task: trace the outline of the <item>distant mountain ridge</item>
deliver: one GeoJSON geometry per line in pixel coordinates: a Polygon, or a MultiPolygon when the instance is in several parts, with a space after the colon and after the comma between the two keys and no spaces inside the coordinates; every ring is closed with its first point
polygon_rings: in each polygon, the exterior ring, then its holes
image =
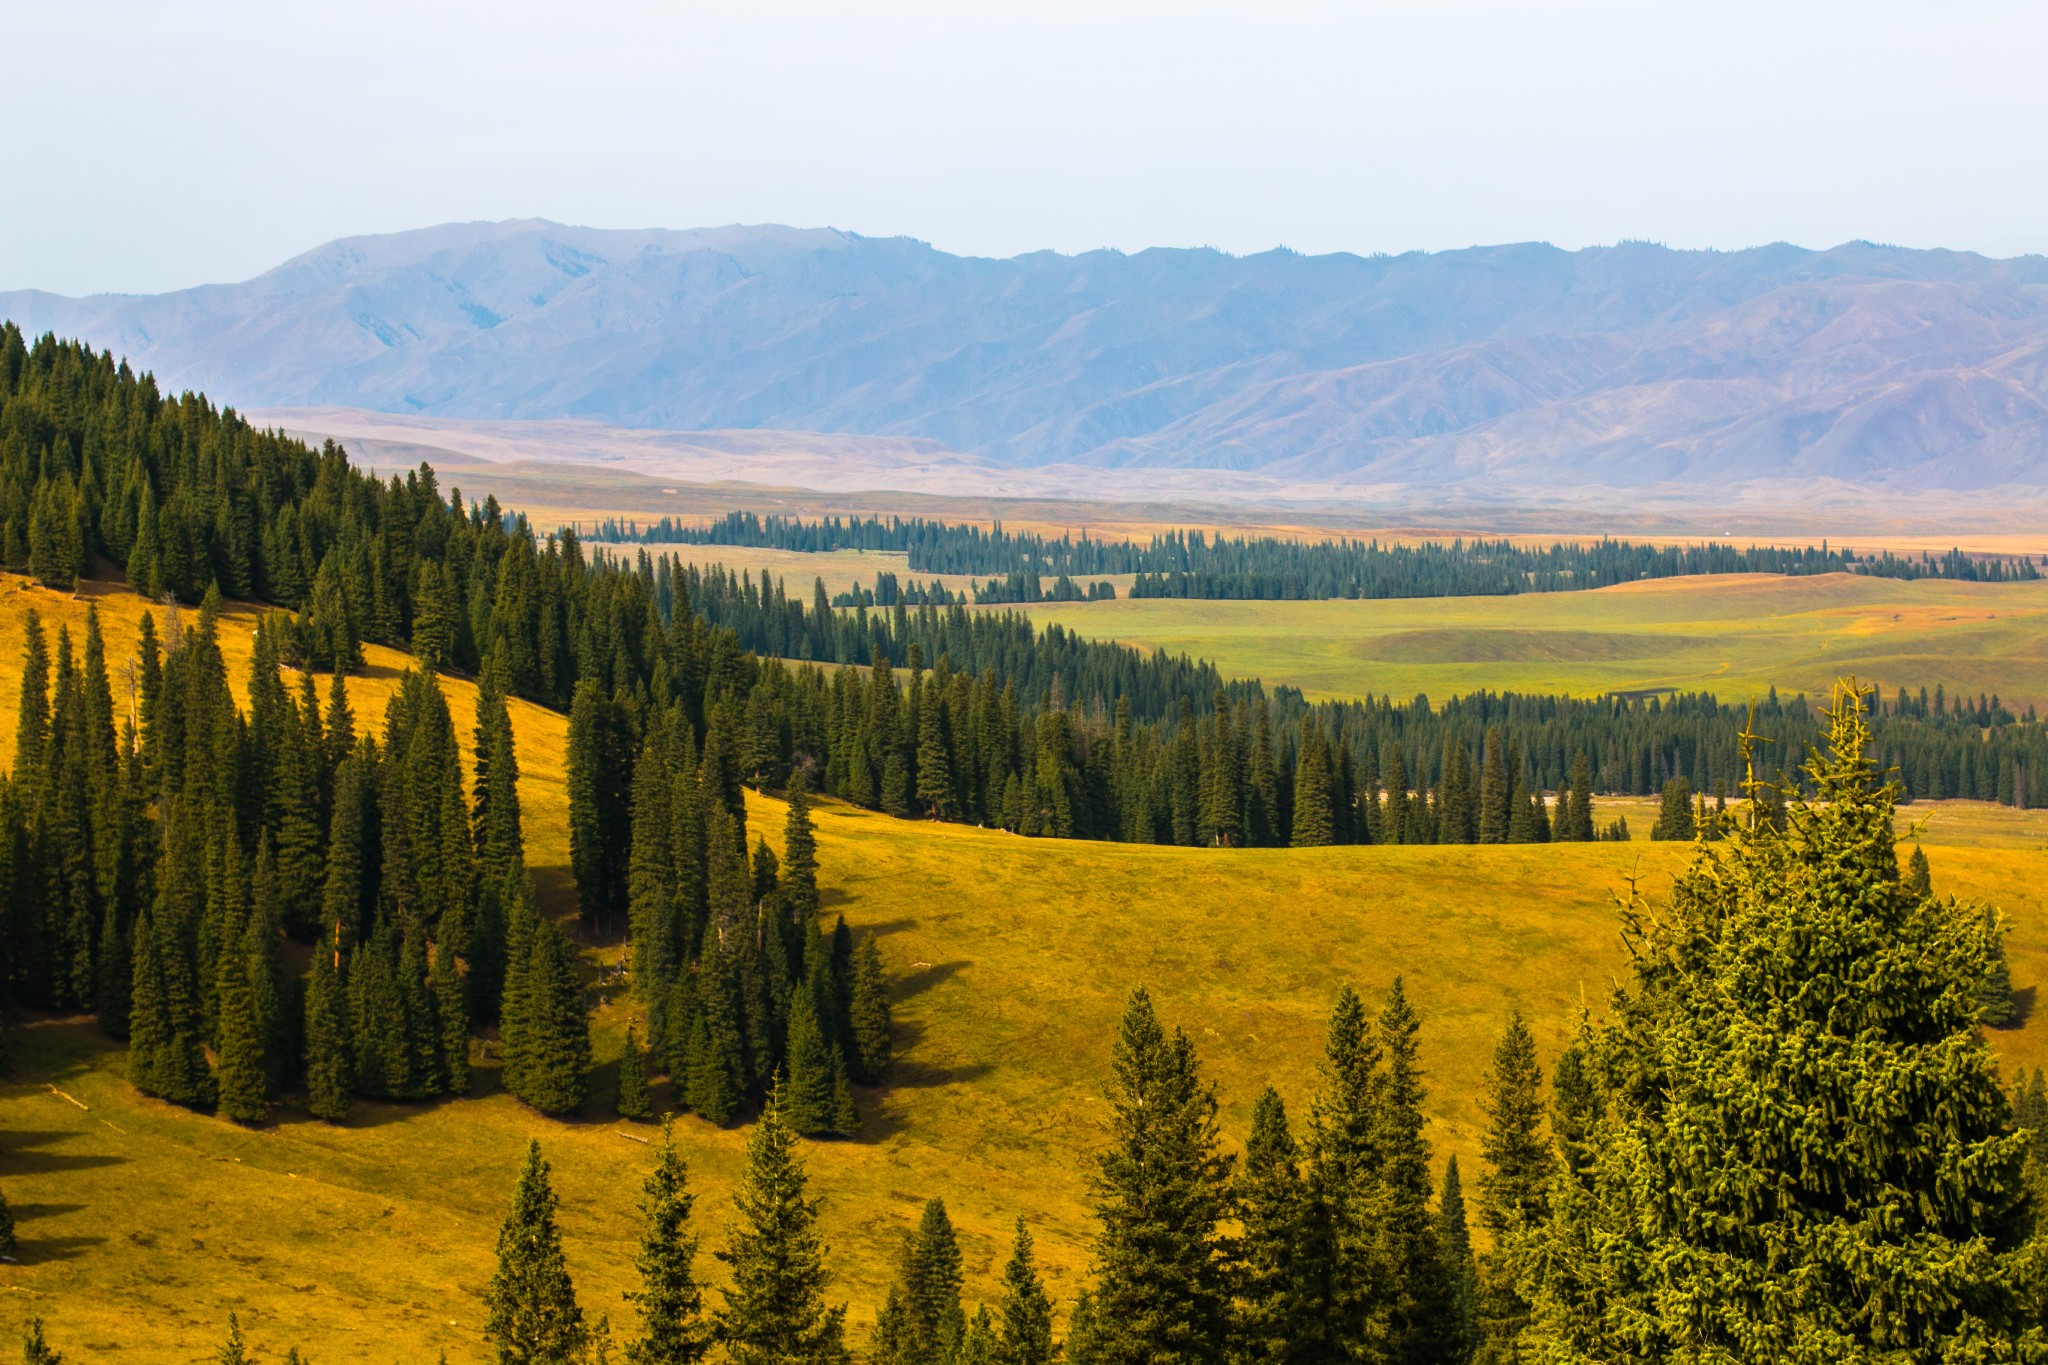
{"type": "Polygon", "coordinates": [[[1165,249],[988,259],[953,256],[914,240],[775,226],[616,232],[523,219],[332,241],[248,282],[157,295],[68,298],[35,291],[0,293],[0,315],[117,350],[173,388],[195,387],[243,407],[339,406],[468,419],[582,418],[677,430],[768,428],[915,437],[1014,466],[1243,470],[1333,484],[1710,485],[1778,477],[1825,478],[1905,490],[2040,484],[2048,474],[2048,261],[1850,244],[1820,252],[1780,244],[1737,252],[1688,252],[1634,243],[1569,252],[1536,243],[1381,257],[1165,249]]]}

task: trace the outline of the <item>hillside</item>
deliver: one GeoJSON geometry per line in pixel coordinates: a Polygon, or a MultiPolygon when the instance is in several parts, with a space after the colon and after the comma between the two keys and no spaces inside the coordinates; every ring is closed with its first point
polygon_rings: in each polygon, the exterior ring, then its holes
{"type": "Polygon", "coordinates": [[[116,348],[175,388],[200,386],[241,407],[339,406],[451,418],[581,418],[647,428],[792,430],[891,437],[906,458],[958,451],[1003,465],[1244,470],[1313,483],[1629,487],[1794,478],[1955,491],[2039,482],[2048,460],[2042,360],[2048,353],[2048,262],[1849,244],[1818,253],[1781,244],[1736,252],[1680,252],[1638,243],[1568,252],[1535,243],[1386,257],[1168,250],[962,259],[912,240],[776,227],[614,232],[528,221],[462,224],[328,243],[252,280],[147,297],[0,294],[0,315],[116,348]]]}
{"type": "MultiPolygon", "coordinates": [[[[1013,1217],[1032,1219],[1055,1294],[1070,1302],[1085,1262],[1087,1161],[1098,1139],[1109,1032],[1128,988],[1148,983],[1168,1020],[1186,1023],[1222,1096],[1227,1139],[1242,1140],[1258,1086],[1270,1077],[1297,1106],[1310,1090],[1323,1013],[1340,982],[1356,982],[1372,1002],[1399,973],[1421,1011],[1436,1155],[1475,1156],[1476,1094],[1490,1038],[1512,1004],[1531,1012],[1547,1062],[1580,1001],[1596,1005],[1623,960],[1609,897],[1637,870],[1654,896],[1686,853],[1674,846],[1422,847],[1230,852],[1031,840],[962,826],[906,822],[828,802],[816,814],[826,908],[879,935],[897,981],[899,1075],[887,1091],[864,1094],[865,1126],[857,1142],[806,1144],[857,1334],[873,1314],[920,1200],[942,1194],[961,1228],[972,1295],[989,1295],[1013,1217]]],[[[22,1226],[21,1263],[0,1270],[19,1307],[49,1318],[56,1344],[87,1358],[197,1358],[211,1349],[231,1308],[266,1359],[295,1341],[323,1365],[448,1353],[450,1361],[482,1360],[479,1299],[523,1141],[538,1135],[557,1170],[569,1260],[587,1312],[626,1318],[634,1202],[649,1130],[604,1120],[604,1095],[576,1122],[547,1121],[501,1094],[486,1067],[470,1100],[419,1105],[360,1102],[346,1129],[328,1128],[287,1107],[259,1132],[138,1097],[121,1078],[121,1053],[84,1021],[38,1018],[11,1032],[12,1069],[0,1091],[0,1176],[22,1226]]],[[[1918,808],[1940,889],[1997,900],[2016,922],[2009,949],[2023,990],[2048,971],[2048,894],[2035,875],[2048,821],[1988,807],[1918,808]]],[[[566,914],[561,716],[515,703],[530,859],[566,914]]],[[[99,602],[117,677],[142,603],[99,583],[71,597],[0,578],[0,717],[12,718],[24,607],[78,628],[88,599],[99,602]]],[[[717,1249],[743,1134],[682,1121],[707,1249],[717,1249]]],[[[405,656],[376,649],[351,694],[369,725],[405,656]]],[[[2048,1064],[2048,1022],[2038,1016],[1995,1042],[2014,1063],[2048,1064]]],[[[231,674],[246,667],[253,612],[235,608],[222,625],[231,674]]],[[[616,1058],[625,1005],[609,998],[599,1007],[599,1059],[616,1058]]],[[[750,796],[756,827],[777,841],[780,803],[750,796]]],[[[465,738],[472,688],[443,680],[465,738]]],[[[600,960],[617,945],[585,945],[600,960]]]]}

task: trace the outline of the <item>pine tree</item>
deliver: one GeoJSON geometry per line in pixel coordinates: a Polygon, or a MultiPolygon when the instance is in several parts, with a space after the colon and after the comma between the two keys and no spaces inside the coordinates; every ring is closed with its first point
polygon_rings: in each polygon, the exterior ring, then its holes
{"type": "Polygon", "coordinates": [[[1321,727],[1311,724],[1304,727],[1295,791],[1291,845],[1298,847],[1326,846],[1335,842],[1335,821],[1330,796],[1329,756],[1321,727]]]}
{"type": "Polygon", "coordinates": [[[447,1091],[457,1095],[467,1094],[470,1079],[468,990],[459,973],[455,951],[446,939],[434,945],[430,975],[432,1009],[439,1026],[438,1050],[447,1091]]]}
{"type": "Polygon", "coordinates": [[[1693,839],[1697,829],[1692,790],[1689,782],[1683,777],[1675,777],[1664,784],[1659,815],[1650,835],[1653,840],[1683,841],[1693,839]]]}
{"type": "Polygon", "coordinates": [[[331,1123],[344,1122],[349,1112],[354,1083],[352,1061],[354,1051],[348,1032],[347,988],[339,951],[331,937],[317,945],[309,967],[305,1001],[305,1069],[308,1112],[331,1123]]]}
{"type": "Polygon", "coordinates": [[[726,1306],[714,1316],[714,1334],[734,1365],[844,1365],[850,1358],[843,1342],[844,1306],[828,1307],[824,1295],[829,1282],[828,1251],[816,1229],[818,1201],[807,1195],[807,1177],[795,1153],[795,1135],[783,1121],[779,1097],[773,1094],[748,1138],[746,1166],[733,1202],[737,1217],[728,1230],[729,1249],[717,1255],[730,1269],[731,1285],[723,1290],[726,1306]]]}
{"type": "Polygon", "coordinates": [[[32,1316],[24,1328],[23,1347],[23,1365],[63,1365],[62,1354],[47,1345],[42,1319],[38,1316],[32,1316]]]}
{"type": "Polygon", "coordinates": [[[135,986],[131,1007],[129,1075],[136,1088],[178,1105],[202,1106],[213,1099],[213,1081],[201,1048],[197,1004],[189,987],[189,971],[176,944],[166,944],[152,914],[146,912],[137,919],[134,935],[135,986]]]}
{"type": "Polygon", "coordinates": [[[827,1040],[818,1018],[811,990],[797,990],[791,1003],[788,1031],[786,1079],[782,1089],[786,1122],[798,1133],[806,1135],[835,1134],[849,1137],[854,1130],[845,1125],[846,1112],[852,1102],[842,1058],[827,1040]]]}
{"type": "Polygon", "coordinates": [[[703,1289],[694,1272],[699,1240],[689,1230],[695,1196],[688,1190],[686,1165],[675,1144],[672,1119],[664,1119],[655,1167],[644,1183],[640,1206],[643,1228],[637,1265],[642,1287],[626,1296],[637,1306],[642,1335],[625,1349],[628,1365],[689,1365],[706,1357],[711,1345],[710,1330],[704,1318],[703,1289]]]}
{"type": "Polygon", "coordinates": [[[1095,1247],[1097,1333],[1093,1348],[1102,1365],[1173,1365],[1211,1361],[1217,1344],[1228,1340],[1229,1306],[1218,1228],[1226,1208],[1230,1160],[1219,1151],[1213,1092],[1201,1082],[1192,1043],[1177,1029],[1170,1039],[1161,1028],[1148,995],[1141,988],[1131,996],[1112,1052],[1110,1148],[1101,1158],[1093,1199],[1100,1226],[1095,1247]]]}
{"type": "Polygon", "coordinates": [[[1445,1321],[1438,1333],[1442,1353],[1440,1358],[1449,1365],[1460,1365],[1474,1359],[1482,1338],[1480,1315],[1480,1285],[1470,1238],[1456,1155],[1448,1158],[1436,1218],[1436,1239],[1449,1288],[1445,1321]]]}
{"type": "Polygon", "coordinates": [[[583,990],[575,972],[572,947],[561,928],[544,919],[536,926],[524,979],[527,1003],[520,1034],[521,1057],[514,1094],[540,1112],[556,1116],[580,1109],[588,1099],[592,1062],[588,1022],[583,990]]]}
{"type": "Polygon", "coordinates": [[[2021,1359],[2044,1349],[2035,1310],[2021,1286],[2031,1208],[2024,1180],[2025,1149],[1977,1022],[1976,994],[1991,947],[1977,911],[1908,894],[1900,885],[1895,828],[1896,794],[1871,761],[1863,695],[1850,683],[1839,689],[1828,717],[1828,748],[1806,765],[1813,798],[1792,801],[1783,832],[1754,816],[1728,846],[1700,851],[1654,919],[1637,903],[1626,922],[1634,964],[1633,988],[1617,996],[1615,1018],[1595,1034],[1601,1072],[1619,1078],[1611,1106],[1594,1135],[1585,1182],[1557,1181],[1531,1343],[1547,1353],[1599,1359],[2021,1359]]]}
{"type": "Polygon", "coordinates": [[[1932,894],[1930,865],[1923,848],[1916,844],[1913,850],[1903,884],[1906,893],[1916,897],[1928,897],[1932,894]]]}
{"type": "Polygon", "coordinates": [[[1000,1310],[1001,1329],[999,1358],[1003,1365],[1051,1365],[1056,1352],[1053,1336],[1053,1310],[1036,1267],[1033,1241],[1022,1217],[1018,1219],[1012,1253],[1003,1271],[1003,1294],[1000,1310]]]}
{"type": "Polygon", "coordinates": [[[887,1079],[892,1065],[891,1016],[887,985],[874,935],[864,935],[854,956],[848,1016],[851,1036],[850,1060],[854,1069],[854,1078],[865,1084],[878,1084],[887,1079]]]}
{"type": "Polygon", "coordinates": [[[1511,793],[1505,753],[1505,741],[1499,726],[1487,729],[1484,742],[1481,781],[1478,802],[1477,838],[1479,843],[1499,843],[1508,841],[1511,815],[1511,793]]]}
{"type": "Polygon", "coordinates": [[[250,990],[248,956],[242,951],[223,951],[219,958],[217,983],[218,1037],[217,1101],[220,1113],[241,1124],[260,1124],[266,1116],[267,1083],[265,1061],[265,1041],[250,990]]]}
{"type": "Polygon", "coordinates": [[[716,929],[708,931],[697,971],[698,1004],[686,1050],[685,1090],[689,1107],[710,1122],[721,1125],[730,1120],[744,1102],[746,1089],[744,1033],[734,973],[719,943],[716,929]]]}
{"type": "Polygon", "coordinates": [[[646,1120],[653,1116],[652,1098],[647,1073],[647,1059],[645,1051],[640,1047],[635,1029],[629,1024],[620,1060],[615,1097],[615,1111],[621,1119],[646,1120]]]}
{"type": "Polygon", "coordinates": [[[550,1170],[537,1141],[530,1141],[510,1212],[501,1229],[497,1244],[498,1266],[487,1291],[485,1336],[496,1345],[500,1365],[573,1365],[581,1359],[587,1333],[563,1255],[556,1219],[557,1199],[551,1187],[550,1170]]]}
{"type": "Polygon", "coordinates": [[[1978,995],[1981,1021],[1986,1027],[2003,1029],[2017,1026],[2022,1020],[2012,985],[2009,964],[2004,946],[2005,924],[1994,909],[1986,907],[1983,913],[1983,934],[1988,945],[1986,970],[1978,995]]]}
{"type": "Polygon", "coordinates": [[[1002,1357],[1001,1340],[993,1318],[986,1305],[980,1305],[965,1329],[959,1348],[952,1357],[954,1365],[1001,1365],[1002,1357]]]}
{"type": "Polygon", "coordinates": [[[1570,776],[1570,797],[1568,814],[1561,809],[1560,816],[1568,818],[1567,832],[1557,836],[1562,840],[1575,841],[1591,841],[1596,837],[1592,812],[1592,779],[1590,763],[1582,750],[1574,756],[1570,776]]]}
{"type": "Polygon", "coordinates": [[[1304,1190],[1305,1210],[1297,1252],[1299,1308],[1295,1341],[1309,1359],[1340,1358],[1385,1350],[1385,1270],[1375,1259],[1369,1206],[1380,1171],[1374,1130],[1379,1096],[1384,1087],[1381,1046],[1357,994],[1348,986],[1341,989],[1332,1011],[1322,1065],[1323,1083],[1312,1104],[1304,1190]]]}
{"type": "Polygon", "coordinates": [[[1402,979],[1397,976],[1377,1022],[1380,1045],[1386,1060],[1385,1082],[1376,1099],[1371,1139],[1379,1172],[1367,1207],[1375,1239],[1374,1256],[1385,1276],[1391,1355],[1395,1361],[1424,1362],[1442,1354],[1438,1334],[1448,1325],[1449,1291],[1428,1208],[1432,1185],[1422,1109],[1425,1096],[1418,1056],[1419,1021],[1408,1003],[1402,979]]]}
{"type": "Polygon", "coordinates": [[[898,1359],[902,1365],[946,1365],[958,1352],[967,1327],[961,1300],[964,1279],[959,1245],[943,1201],[934,1197],[925,1204],[918,1227],[906,1238],[900,1274],[902,1315],[898,1359]]]}
{"type": "Polygon", "coordinates": [[[217,1365],[253,1365],[246,1351],[237,1315],[231,1312],[229,1316],[228,1336],[215,1357],[217,1365]]]}
{"type": "Polygon", "coordinates": [[[1316,1334],[1302,1320],[1301,1268],[1298,1264],[1308,1206],[1297,1164],[1297,1152],[1280,1095],[1269,1085],[1256,1102],[1242,1169],[1234,1193],[1242,1233],[1237,1255],[1239,1309],[1230,1358],[1239,1365],[1281,1365],[1309,1359],[1308,1346],[1316,1334]]]}
{"type": "Polygon", "coordinates": [[[798,927],[803,941],[807,941],[819,910],[815,835],[810,815],[809,782],[800,768],[790,783],[785,829],[782,887],[792,920],[798,927]]]}
{"type": "Polygon", "coordinates": [[[1519,1359],[1521,1335],[1529,1320],[1531,1241],[1548,1217],[1548,1185],[1556,1162],[1542,1131],[1544,1100],[1534,1041],[1519,1011],[1514,1011],[1497,1046],[1480,1105],[1489,1120],[1481,1136],[1481,1155],[1488,1168],[1479,1181],[1479,1214],[1493,1244],[1482,1265],[1484,1290],[1481,1305],[1486,1362],[1510,1362],[1519,1359]]]}

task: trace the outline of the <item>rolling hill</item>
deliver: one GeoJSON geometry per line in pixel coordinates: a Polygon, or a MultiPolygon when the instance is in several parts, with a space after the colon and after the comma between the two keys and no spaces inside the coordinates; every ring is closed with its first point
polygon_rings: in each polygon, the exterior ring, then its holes
{"type": "Polygon", "coordinates": [[[1357,486],[1701,486],[1793,477],[1910,490],[2040,485],[2048,461],[2048,262],[1850,243],[1824,252],[1777,245],[1736,252],[1683,252],[1637,243],[1569,252],[1534,243],[1385,257],[1167,250],[963,259],[910,240],[778,227],[608,231],[529,220],[444,226],[326,244],[249,281],[147,297],[0,294],[0,315],[111,347],[176,387],[200,387],[243,408],[345,407],[445,418],[580,419],[640,428],[789,430],[887,437],[912,458],[956,452],[1001,466],[1254,471],[1274,479],[1357,486]]]}
{"type": "MultiPolygon", "coordinates": [[[[825,908],[880,936],[895,979],[900,1069],[889,1088],[863,1093],[864,1128],[856,1141],[805,1144],[856,1339],[871,1320],[923,1198],[943,1195],[960,1227],[971,1297],[991,1296],[1013,1218],[1028,1217],[1063,1308],[1086,1270],[1088,1164],[1099,1142],[1109,1035],[1128,989],[1147,983],[1168,1022],[1186,1024],[1220,1093],[1227,1141],[1243,1140],[1258,1087],[1270,1078],[1297,1107],[1311,1090],[1324,1014],[1339,983],[1353,982],[1375,1003],[1398,973],[1422,1014],[1435,1153],[1476,1158],[1477,1090],[1493,1034],[1512,1005],[1531,1013],[1547,1065],[1580,1003],[1596,1005],[1624,960],[1609,897],[1634,873],[1658,896],[1687,850],[1656,844],[1219,851],[1035,840],[961,826],[902,821],[828,802],[816,814],[825,908]]],[[[472,1099],[422,1104],[360,1103],[346,1127],[329,1127],[286,1105],[255,1132],[136,1095],[122,1076],[123,1053],[85,1020],[34,1016],[8,1031],[12,1066],[0,1087],[0,1179],[20,1221],[19,1263],[0,1269],[15,1315],[42,1314],[58,1346],[86,1358],[185,1359],[210,1353],[232,1309],[265,1360],[295,1342],[323,1365],[416,1358],[483,1361],[480,1297],[523,1144],[538,1136],[556,1170],[568,1259],[586,1311],[629,1323],[634,1199],[648,1160],[647,1127],[607,1120],[607,1077],[585,1116],[545,1119],[498,1091],[493,1067],[479,1067],[472,1099]]],[[[2016,921],[2009,951],[2023,992],[2048,971],[2048,895],[2036,874],[2048,825],[2043,815],[1958,804],[1916,809],[1942,890],[1996,900],[2016,921]]],[[[530,857],[554,914],[568,914],[561,715],[515,703],[530,857]]],[[[99,603],[114,671],[133,644],[142,601],[101,582],[64,595],[0,577],[0,717],[13,714],[25,607],[78,631],[88,601],[99,603]]],[[[707,1251],[718,1249],[744,1134],[681,1121],[707,1251]]],[[[376,648],[350,690],[362,725],[374,725],[406,657],[376,648]]],[[[2048,1063],[2048,1021],[2038,1014],[1995,1042],[2011,1064],[2048,1063]]],[[[630,1004],[597,983],[599,1061],[615,1060],[630,1004]]],[[[234,607],[221,625],[231,676],[246,672],[254,609],[234,607]]],[[[781,803],[750,794],[755,828],[777,841],[781,803]]],[[[453,677],[442,680],[463,735],[475,693],[453,677]]],[[[593,964],[615,959],[617,943],[584,943],[593,964]]],[[[0,761],[12,747],[12,725],[0,721],[0,761]]]]}

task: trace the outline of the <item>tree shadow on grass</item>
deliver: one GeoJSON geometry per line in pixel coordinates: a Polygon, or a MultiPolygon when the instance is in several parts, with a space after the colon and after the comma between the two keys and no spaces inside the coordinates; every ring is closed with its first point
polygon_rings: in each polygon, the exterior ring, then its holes
{"type": "Polygon", "coordinates": [[[2013,990],[2015,1020],[2011,1027],[2015,1029],[2024,1028],[2031,1019],[2036,1003],[2037,992],[2035,987],[2029,986],[2013,990]]]}
{"type": "Polygon", "coordinates": [[[54,1236],[42,1238],[19,1237],[13,1259],[15,1263],[24,1265],[72,1260],[103,1244],[107,1239],[99,1236],[54,1236]]]}
{"type": "Polygon", "coordinates": [[[13,1130],[0,1133],[0,1172],[9,1175],[40,1174],[97,1168],[127,1163],[128,1158],[104,1153],[78,1154],[41,1150],[49,1145],[78,1138],[82,1134],[68,1131],[43,1131],[13,1130]]]}
{"type": "Polygon", "coordinates": [[[922,964],[903,974],[893,976],[890,982],[892,998],[897,1002],[912,999],[949,980],[970,964],[964,959],[936,964],[922,964]]]}

